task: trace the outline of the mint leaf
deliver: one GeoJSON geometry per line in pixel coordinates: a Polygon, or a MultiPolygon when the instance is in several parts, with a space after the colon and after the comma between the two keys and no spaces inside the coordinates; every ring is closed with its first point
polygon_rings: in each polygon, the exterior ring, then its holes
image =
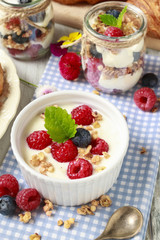
{"type": "Polygon", "coordinates": [[[124,8],[120,13],[117,20],[117,27],[120,28],[121,28],[122,24],[123,17],[127,10],[127,6],[124,7],[124,8]]]}
{"type": "Polygon", "coordinates": [[[103,23],[109,26],[111,26],[121,28],[122,24],[123,17],[127,10],[127,6],[125,6],[120,13],[118,17],[118,19],[113,16],[114,15],[107,14],[99,15],[100,18],[103,23]]]}
{"type": "Polygon", "coordinates": [[[76,133],[77,124],[75,124],[75,120],[71,118],[71,114],[68,114],[66,110],[59,107],[50,106],[45,109],[45,127],[48,131],[46,132],[49,134],[53,141],[60,143],[67,141],[70,138],[74,137],[76,133]]]}
{"type": "Polygon", "coordinates": [[[102,22],[106,24],[107,25],[116,27],[117,25],[117,20],[113,15],[107,14],[102,14],[104,15],[99,15],[100,18],[102,22]]]}

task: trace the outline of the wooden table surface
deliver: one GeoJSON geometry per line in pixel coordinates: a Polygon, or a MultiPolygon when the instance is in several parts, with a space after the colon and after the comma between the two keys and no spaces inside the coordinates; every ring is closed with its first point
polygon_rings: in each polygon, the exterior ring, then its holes
{"type": "MultiPolygon", "coordinates": [[[[15,64],[19,78],[23,79],[34,84],[38,85],[39,81],[40,80],[50,55],[48,54],[47,56],[41,59],[34,61],[21,61],[13,59],[13,61],[15,64]]],[[[160,174],[160,170],[157,177],[157,182],[156,184],[155,191],[153,199],[152,206],[148,228],[146,236],[146,240],[160,240],[160,174]]],[[[35,89],[32,87],[28,85],[21,83],[21,97],[20,104],[18,110],[18,112],[30,101],[33,95],[35,89]]],[[[14,120],[13,120],[10,125],[6,133],[0,141],[0,163],[2,162],[4,158],[10,144],[10,131],[12,124],[14,120]]],[[[55,42],[63,35],[67,35],[71,32],[73,32],[77,30],[70,27],[67,27],[59,24],[55,24],[55,31],[56,33],[54,37],[54,42],[55,42]]],[[[155,50],[147,49],[147,53],[160,56],[160,52],[155,50]]]]}

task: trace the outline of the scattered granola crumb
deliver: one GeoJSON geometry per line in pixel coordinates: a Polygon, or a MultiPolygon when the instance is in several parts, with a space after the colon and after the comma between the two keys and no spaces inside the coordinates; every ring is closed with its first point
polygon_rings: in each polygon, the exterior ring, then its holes
{"type": "Polygon", "coordinates": [[[42,119],[45,119],[45,117],[44,113],[41,113],[40,116],[42,119]]]}
{"type": "Polygon", "coordinates": [[[44,152],[47,153],[51,153],[51,148],[48,147],[44,149],[44,152]]]}
{"type": "Polygon", "coordinates": [[[105,158],[107,159],[111,156],[107,153],[109,152],[102,152],[104,157],[105,158]]]}
{"type": "Polygon", "coordinates": [[[46,199],[44,200],[45,204],[43,207],[43,209],[47,216],[51,216],[52,215],[52,211],[54,207],[53,206],[52,202],[49,200],[46,199]]]}
{"type": "Polygon", "coordinates": [[[94,121],[96,122],[92,122],[94,123],[92,124],[94,128],[100,128],[100,123],[98,121],[94,121]]]}
{"type": "Polygon", "coordinates": [[[142,147],[141,152],[140,150],[140,154],[143,154],[147,152],[146,148],[142,147]]]}
{"type": "Polygon", "coordinates": [[[31,218],[31,212],[26,212],[23,214],[19,214],[19,218],[20,216],[19,221],[20,221],[24,223],[28,223],[31,218]]]}
{"type": "Polygon", "coordinates": [[[41,236],[37,233],[30,235],[29,239],[30,237],[30,240],[40,240],[41,238],[41,236]]]}
{"type": "Polygon", "coordinates": [[[69,218],[68,220],[64,221],[64,228],[68,229],[74,224],[75,220],[74,218],[69,218]]]}
{"type": "Polygon", "coordinates": [[[126,114],[125,116],[123,113],[123,115],[125,119],[126,121],[127,119],[126,114]]]}
{"type": "Polygon", "coordinates": [[[153,113],[158,111],[158,107],[153,107],[151,110],[152,114],[153,113]]]}
{"type": "Polygon", "coordinates": [[[92,205],[91,206],[90,208],[92,212],[95,212],[96,210],[96,206],[92,205]]]}
{"type": "Polygon", "coordinates": [[[94,90],[91,92],[97,95],[100,95],[100,92],[96,90],[94,90]]]}
{"type": "Polygon", "coordinates": [[[81,215],[94,215],[94,212],[92,211],[90,206],[86,205],[82,205],[80,209],[79,207],[77,210],[77,213],[81,215]]]}
{"type": "Polygon", "coordinates": [[[100,198],[100,205],[103,207],[107,207],[111,206],[112,202],[112,201],[108,195],[102,195],[100,198]]]}
{"type": "Polygon", "coordinates": [[[91,203],[92,206],[96,206],[96,208],[99,204],[99,200],[92,200],[91,203]]]}
{"type": "Polygon", "coordinates": [[[100,166],[95,169],[96,172],[100,172],[106,169],[106,167],[104,166],[100,166]]]}
{"type": "Polygon", "coordinates": [[[59,219],[57,223],[58,226],[62,226],[64,224],[63,220],[59,219]]]}
{"type": "Polygon", "coordinates": [[[96,165],[100,163],[102,159],[99,155],[94,155],[91,160],[92,164],[95,164],[96,165]]]}

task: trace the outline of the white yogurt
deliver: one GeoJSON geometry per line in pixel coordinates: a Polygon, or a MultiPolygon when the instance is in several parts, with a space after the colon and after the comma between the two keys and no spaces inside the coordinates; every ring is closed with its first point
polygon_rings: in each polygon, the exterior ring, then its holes
{"type": "Polygon", "coordinates": [[[140,42],[130,47],[126,48],[119,49],[119,50],[118,54],[113,54],[111,50],[104,48],[105,47],[96,46],[97,51],[102,54],[102,57],[104,65],[109,67],[124,68],[129,66],[133,64],[134,60],[134,52],[141,52],[143,49],[144,44],[144,40],[143,38],[140,42]]]}
{"type": "MultiPolygon", "coordinates": [[[[52,173],[46,172],[49,177],[61,179],[68,179],[68,177],[66,173],[67,167],[69,163],[61,163],[57,161],[53,158],[51,153],[46,153],[42,150],[38,150],[30,149],[26,141],[27,136],[33,132],[34,131],[41,130],[45,130],[44,123],[44,119],[43,119],[38,115],[32,120],[27,127],[24,132],[22,144],[22,154],[24,158],[24,159],[28,164],[28,165],[34,169],[39,172],[39,167],[33,167],[30,162],[32,155],[37,154],[40,152],[44,152],[47,157],[48,161],[53,164],[54,168],[54,172],[52,173]]],[[[93,165],[93,174],[97,174],[96,168],[103,166],[107,168],[111,168],[112,167],[114,163],[114,159],[118,158],[117,157],[117,153],[120,151],[121,145],[120,139],[121,139],[120,135],[120,131],[116,128],[114,123],[109,116],[108,117],[106,113],[105,117],[103,114],[103,120],[98,122],[102,125],[94,130],[98,131],[98,136],[99,137],[105,140],[109,145],[109,149],[108,154],[109,152],[110,157],[107,159],[102,156],[102,161],[97,165],[93,165]]],[[[60,107],[67,109],[68,113],[70,113],[72,109],[76,107],[77,105],[72,104],[74,105],[64,105],[60,107]]]]}
{"type": "Polygon", "coordinates": [[[99,85],[105,88],[110,89],[121,89],[122,91],[126,91],[131,88],[137,83],[137,79],[139,79],[141,77],[143,70],[142,68],[139,68],[133,75],[129,74],[124,75],[117,78],[112,78],[108,79],[107,80],[105,75],[102,71],[99,81],[99,85]]]}

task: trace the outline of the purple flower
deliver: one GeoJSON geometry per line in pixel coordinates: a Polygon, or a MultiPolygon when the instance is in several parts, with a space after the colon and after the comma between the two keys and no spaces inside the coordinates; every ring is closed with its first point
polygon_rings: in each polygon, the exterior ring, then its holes
{"type": "Polygon", "coordinates": [[[58,57],[59,57],[67,53],[68,49],[67,48],[63,48],[62,50],[61,46],[63,42],[64,41],[59,41],[61,42],[55,43],[50,44],[50,50],[52,54],[58,57]]]}

